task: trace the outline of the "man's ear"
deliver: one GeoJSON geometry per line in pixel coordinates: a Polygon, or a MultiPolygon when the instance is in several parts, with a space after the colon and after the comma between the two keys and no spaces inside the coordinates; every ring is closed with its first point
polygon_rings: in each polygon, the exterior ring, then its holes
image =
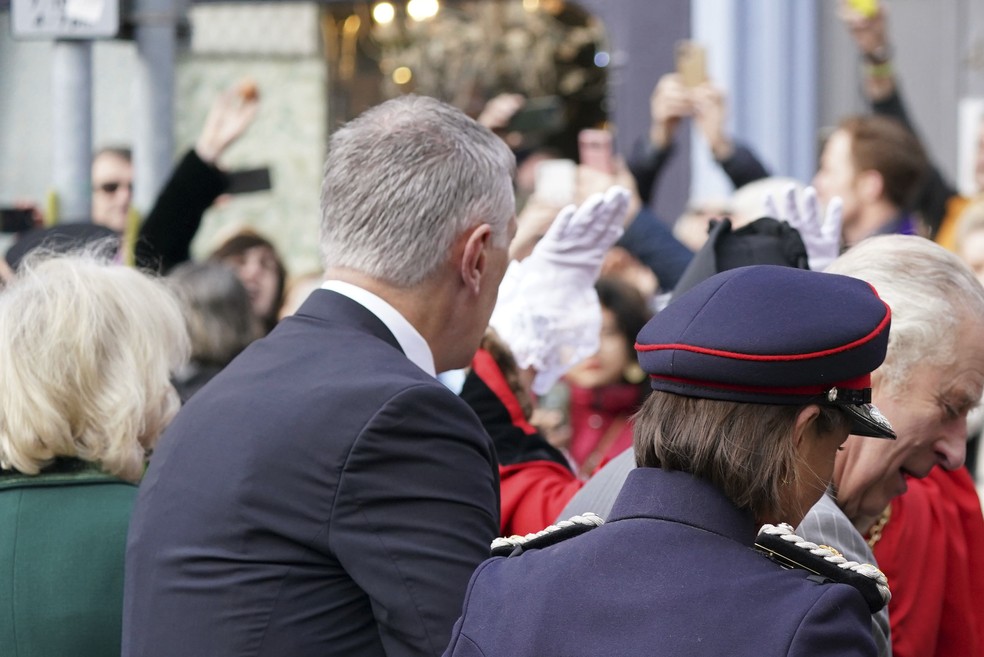
{"type": "Polygon", "coordinates": [[[884,193],[884,180],[882,175],[876,170],[866,170],[859,174],[857,180],[857,187],[863,199],[869,202],[875,202],[881,199],[884,193]]]}
{"type": "Polygon", "coordinates": [[[491,243],[493,238],[492,230],[490,224],[481,224],[467,232],[464,238],[464,246],[460,263],[462,280],[468,289],[477,295],[480,290],[482,277],[485,273],[488,262],[487,250],[491,243]]]}

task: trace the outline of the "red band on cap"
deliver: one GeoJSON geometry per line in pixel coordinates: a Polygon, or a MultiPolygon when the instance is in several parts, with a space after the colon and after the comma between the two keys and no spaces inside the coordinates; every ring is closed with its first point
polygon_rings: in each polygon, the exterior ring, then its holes
{"type": "Polygon", "coordinates": [[[821,385],[794,387],[749,386],[675,377],[651,374],[651,379],[691,385],[706,388],[756,393],[782,395],[801,395],[806,396],[823,394],[835,387],[843,389],[860,390],[871,387],[871,378],[869,374],[843,381],[821,385]]]}
{"type": "Polygon", "coordinates": [[[635,344],[635,350],[643,352],[666,350],[679,350],[739,360],[760,361],[794,361],[811,359],[840,353],[864,344],[878,336],[890,322],[891,314],[886,303],[886,313],[883,319],[874,330],[865,336],[842,346],[820,351],[796,354],[747,354],[677,343],[671,344],[657,344],[649,345],[635,344]]]}

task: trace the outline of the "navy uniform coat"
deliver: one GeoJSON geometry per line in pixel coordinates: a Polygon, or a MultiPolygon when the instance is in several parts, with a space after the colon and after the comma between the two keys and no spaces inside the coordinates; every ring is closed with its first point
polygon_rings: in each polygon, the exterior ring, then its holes
{"type": "Polygon", "coordinates": [[[750,515],[738,510],[716,488],[685,473],[640,467],[630,474],[606,525],[549,547],[487,561],[475,572],[446,657],[480,657],[639,655],[759,657],[776,656],[875,655],[868,608],[859,592],[848,585],[812,581],[806,571],[784,570],[753,549],[757,528],[750,515]]]}
{"type": "Polygon", "coordinates": [[[186,405],[161,440],[139,492],[129,535],[126,569],[123,656],[207,655],[211,657],[437,655],[446,647],[472,571],[485,558],[498,526],[498,481],[492,444],[470,407],[406,358],[389,330],[363,306],[335,292],[319,290],[267,337],[253,344],[186,405]]]}

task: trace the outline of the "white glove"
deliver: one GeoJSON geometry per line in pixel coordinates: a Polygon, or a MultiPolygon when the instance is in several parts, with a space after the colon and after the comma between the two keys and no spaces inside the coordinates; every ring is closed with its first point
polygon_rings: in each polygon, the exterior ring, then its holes
{"type": "Polygon", "coordinates": [[[593,194],[580,207],[570,206],[563,208],[526,260],[511,263],[500,286],[497,304],[489,323],[511,349],[520,368],[532,367],[537,371],[531,389],[537,394],[545,394],[569,368],[598,351],[601,327],[601,309],[594,286],[605,254],[621,235],[630,192],[620,187],[613,187],[604,194],[593,194]]]}
{"type": "Polygon", "coordinates": [[[821,220],[820,206],[815,189],[811,186],[804,189],[798,204],[795,186],[790,186],[785,193],[781,211],[780,205],[772,194],[766,194],[764,201],[766,215],[781,221],[785,221],[799,232],[807,251],[810,270],[823,271],[840,254],[842,214],[843,204],[841,197],[832,197],[821,220]]]}

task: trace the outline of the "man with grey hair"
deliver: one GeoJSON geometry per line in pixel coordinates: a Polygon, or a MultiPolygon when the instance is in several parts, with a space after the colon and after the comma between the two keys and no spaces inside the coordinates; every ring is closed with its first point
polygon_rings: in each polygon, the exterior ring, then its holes
{"type": "MultiPolygon", "coordinates": [[[[956,256],[928,240],[912,236],[884,236],[865,240],[834,261],[826,271],[857,277],[873,285],[892,310],[892,335],[884,364],[872,375],[872,398],[892,424],[899,438],[874,447],[854,435],[848,438],[837,458],[832,489],[815,505],[796,532],[812,542],[836,546],[849,560],[876,562],[871,548],[884,528],[892,499],[906,492],[909,478],[925,479],[937,465],[946,470],[955,470],[964,464],[967,435],[967,414],[980,401],[984,382],[984,290],[966,266],[956,256]]],[[[888,606],[875,617],[873,630],[880,654],[891,655],[888,606]]],[[[905,581],[900,586],[919,586],[916,581],[905,581]]],[[[902,594],[911,597],[918,594],[908,591],[902,594]]]]}
{"type": "Polygon", "coordinates": [[[507,246],[516,229],[512,182],[515,159],[501,140],[454,108],[427,97],[401,97],[371,109],[337,131],[331,138],[322,191],[322,245],[328,281],[267,337],[253,344],[188,403],[161,441],[140,490],[128,542],[122,655],[323,656],[437,655],[445,648],[472,570],[485,558],[498,527],[498,481],[493,444],[468,406],[435,379],[436,372],[467,366],[487,325],[507,263],[507,246]]]}

